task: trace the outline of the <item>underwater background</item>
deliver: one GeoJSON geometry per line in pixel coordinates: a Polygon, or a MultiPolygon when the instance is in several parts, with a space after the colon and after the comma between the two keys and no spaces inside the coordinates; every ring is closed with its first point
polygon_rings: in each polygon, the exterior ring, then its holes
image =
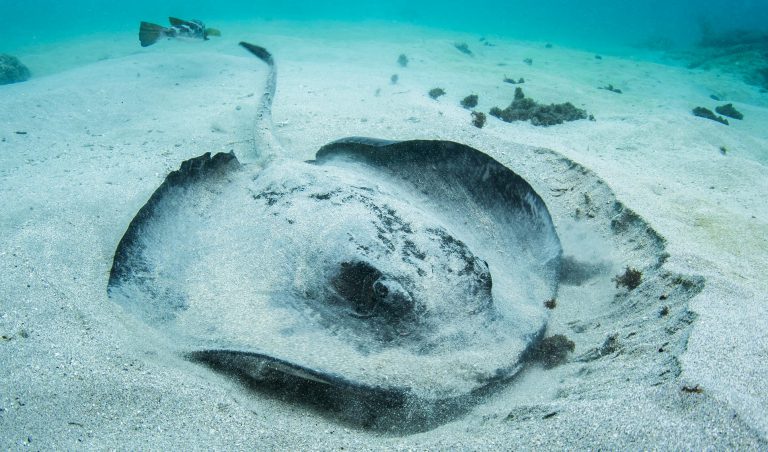
{"type": "Polygon", "coordinates": [[[272,20],[309,21],[315,20],[348,22],[383,21],[492,35],[506,38],[553,41],[560,45],[605,50],[628,45],[645,45],[669,48],[694,44],[705,33],[722,33],[737,30],[768,31],[768,0],[711,0],[707,1],[681,0],[612,1],[608,0],[510,0],[506,1],[478,0],[471,2],[454,0],[434,1],[395,0],[362,2],[358,1],[302,0],[266,1],[227,1],[193,0],[110,2],[99,0],[54,1],[50,0],[0,0],[0,26],[4,32],[0,51],[13,52],[30,45],[52,43],[58,40],[78,38],[93,33],[134,31],[139,20],[163,22],[168,15],[186,18],[198,18],[209,24],[226,21],[272,20]]]}

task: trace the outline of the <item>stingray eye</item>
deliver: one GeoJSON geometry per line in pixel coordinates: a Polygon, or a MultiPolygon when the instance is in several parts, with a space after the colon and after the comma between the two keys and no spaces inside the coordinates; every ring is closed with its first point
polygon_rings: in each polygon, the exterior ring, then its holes
{"type": "MultiPolygon", "coordinates": [[[[332,280],[332,284],[336,292],[348,305],[352,312],[356,316],[367,317],[373,314],[377,304],[381,299],[376,290],[376,284],[382,274],[379,270],[367,263],[358,261],[356,262],[343,262],[332,280]]],[[[382,287],[386,290],[386,286],[382,287]]]]}
{"type": "Polygon", "coordinates": [[[478,277],[479,282],[482,289],[487,292],[490,293],[492,289],[492,277],[490,271],[486,271],[479,274],[478,277]]]}
{"type": "Polygon", "coordinates": [[[373,292],[378,306],[378,310],[386,317],[393,319],[398,318],[402,318],[413,312],[415,305],[413,299],[407,290],[396,280],[386,276],[382,276],[373,283],[373,292]]]}

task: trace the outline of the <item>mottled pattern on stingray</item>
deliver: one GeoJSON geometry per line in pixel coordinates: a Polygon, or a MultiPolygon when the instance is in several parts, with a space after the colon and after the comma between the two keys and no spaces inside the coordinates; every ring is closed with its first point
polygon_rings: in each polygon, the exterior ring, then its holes
{"type": "Polygon", "coordinates": [[[268,356],[296,375],[328,375],[328,380],[407,393],[419,398],[434,400],[465,395],[482,386],[515,373],[527,348],[540,338],[547,321],[542,302],[556,295],[561,249],[545,204],[524,180],[483,153],[463,145],[439,141],[388,142],[357,138],[332,143],[319,151],[316,161],[275,160],[262,170],[239,165],[233,155],[202,156],[184,163],[179,171],[173,172],[136,216],[118,247],[109,283],[110,296],[138,317],[167,334],[184,353],[211,352],[268,356]]]}

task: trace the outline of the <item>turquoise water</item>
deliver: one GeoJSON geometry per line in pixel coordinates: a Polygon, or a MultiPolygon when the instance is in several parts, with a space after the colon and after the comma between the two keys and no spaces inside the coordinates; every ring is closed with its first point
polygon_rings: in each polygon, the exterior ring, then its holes
{"type": "Polygon", "coordinates": [[[729,0],[692,1],[650,0],[633,2],[601,0],[523,0],[427,1],[397,0],[371,2],[314,0],[250,1],[229,1],[193,0],[113,2],[97,0],[54,1],[50,0],[0,0],[0,24],[4,36],[0,51],[10,52],[26,46],[79,37],[94,33],[133,31],[140,20],[163,22],[170,15],[186,18],[199,18],[210,24],[230,20],[329,20],[356,22],[367,20],[387,21],[521,39],[552,41],[562,45],[601,47],[637,44],[650,41],[678,46],[691,44],[700,37],[703,23],[707,23],[715,31],[742,29],[768,31],[768,0],[729,0]]]}

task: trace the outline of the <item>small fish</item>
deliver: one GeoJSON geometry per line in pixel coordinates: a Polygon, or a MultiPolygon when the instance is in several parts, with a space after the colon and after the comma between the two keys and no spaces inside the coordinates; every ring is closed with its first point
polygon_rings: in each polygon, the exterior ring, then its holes
{"type": "Polygon", "coordinates": [[[170,27],[165,27],[156,24],[145,22],[141,22],[140,26],[139,37],[142,47],[146,47],[156,43],[159,39],[164,37],[171,38],[184,38],[208,40],[210,36],[221,36],[220,30],[212,28],[206,28],[203,22],[199,20],[195,20],[187,21],[169,16],[170,27]]]}

